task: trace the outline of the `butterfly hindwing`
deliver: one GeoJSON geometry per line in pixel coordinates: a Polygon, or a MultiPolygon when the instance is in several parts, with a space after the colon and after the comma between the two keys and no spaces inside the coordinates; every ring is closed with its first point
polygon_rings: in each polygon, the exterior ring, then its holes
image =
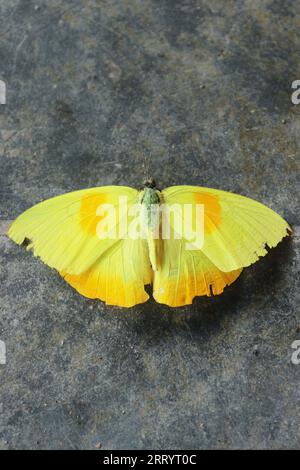
{"type": "Polygon", "coordinates": [[[88,270],[78,275],[74,275],[61,272],[65,280],[81,294],[89,298],[97,298],[103,300],[109,305],[113,305],[125,307],[131,307],[137,304],[145,302],[149,297],[143,286],[152,283],[152,272],[149,259],[147,244],[145,240],[134,240],[126,239],[115,243],[105,254],[105,256],[100,256],[88,270]]]}
{"type": "Polygon", "coordinates": [[[186,240],[182,239],[161,240],[162,247],[163,259],[162,268],[154,273],[153,296],[157,302],[166,304],[172,307],[176,307],[191,304],[195,296],[208,296],[221,294],[226,286],[234,282],[240,274],[243,269],[239,269],[231,272],[222,272],[203,254],[201,250],[190,250],[186,249],[186,240]]]}

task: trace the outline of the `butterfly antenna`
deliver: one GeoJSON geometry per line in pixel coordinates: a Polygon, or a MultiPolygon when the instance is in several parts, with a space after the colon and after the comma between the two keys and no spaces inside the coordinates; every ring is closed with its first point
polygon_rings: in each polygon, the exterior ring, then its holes
{"type": "Polygon", "coordinates": [[[151,153],[152,152],[149,152],[149,156],[147,156],[144,154],[142,154],[142,158],[143,176],[143,187],[156,188],[156,184],[155,181],[151,175],[150,167],[151,153]]]}

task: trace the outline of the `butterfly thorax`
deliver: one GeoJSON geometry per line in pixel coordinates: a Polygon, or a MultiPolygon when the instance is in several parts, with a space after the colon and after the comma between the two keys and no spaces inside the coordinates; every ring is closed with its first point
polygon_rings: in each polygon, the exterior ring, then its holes
{"type": "Polygon", "coordinates": [[[157,224],[156,217],[157,219],[157,214],[159,210],[160,198],[157,190],[150,188],[145,188],[142,194],[141,199],[141,203],[143,207],[145,215],[145,222],[148,229],[155,229],[157,224]]]}
{"type": "Polygon", "coordinates": [[[146,205],[151,204],[159,204],[160,202],[160,200],[159,191],[155,189],[146,187],[143,191],[142,200],[141,202],[146,205]]]}

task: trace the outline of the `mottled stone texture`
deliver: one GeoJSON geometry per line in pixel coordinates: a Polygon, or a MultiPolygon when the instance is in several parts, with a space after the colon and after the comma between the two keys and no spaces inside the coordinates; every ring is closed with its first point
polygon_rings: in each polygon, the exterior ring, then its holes
{"type": "Polygon", "coordinates": [[[192,306],[174,310],[151,301],[131,309],[108,307],[99,302],[89,301],[74,291],[58,275],[3,235],[6,222],[41,199],[79,188],[108,184],[123,184],[139,187],[147,172],[157,178],[160,187],[176,184],[205,185],[238,192],[258,199],[281,213],[295,228],[299,223],[296,181],[299,174],[300,107],[291,103],[291,81],[300,78],[300,4],[298,0],[179,0],[56,0],[52,1],[7,0],[0,3],[0,78],[7,83],[7,105],[0,105],[0,156],[1,262],[0,339],[6,342],[8,364],[0,366],[0,448],[71,448],[88,449],[101,443],[103,449],[278,448],[299,447],[299,389],[300,367],[291,363],[292,342],[300,337],[298,279],[299,231],[254,266],[250,267],[221,297],[196,299],[192,306]]]}

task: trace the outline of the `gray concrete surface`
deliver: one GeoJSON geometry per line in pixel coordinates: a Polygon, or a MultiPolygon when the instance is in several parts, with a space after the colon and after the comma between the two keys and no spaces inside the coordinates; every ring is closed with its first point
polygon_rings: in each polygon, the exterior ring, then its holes
{"type": "Polygon", "coordinates": [[[292,342],[300,337],[299,298],[299,231],[247,271],[219,298],[198,298],[193,305],[174,310],[151,301],[131,309],[113,308],[81,297],[54,272],[3,236],[7,222],[41,199],[71,190],[105,184],[122,184],[139,187],[147,171],[157,178],[160,188],[174,184],[196,184],[231,190],[258,199],[281,213],[295,227],[299,226],[297,179],[299,175],[300,106],[291,104],[291,82],[300,78],[300,3],[296,0],[227,1],[213,0],[84,0],[62,1],[1,0],[0,5],[0,77],[7,85],[7,105],[0,105],[0,209],[1,213],[0,288],[0,339],[6,343],[7,362],[0,366],[0,449],[96,448],[99,442],[103,449],[294,448],[300,446],[299,390],[300,365],[291,364],[292,342]]]}

